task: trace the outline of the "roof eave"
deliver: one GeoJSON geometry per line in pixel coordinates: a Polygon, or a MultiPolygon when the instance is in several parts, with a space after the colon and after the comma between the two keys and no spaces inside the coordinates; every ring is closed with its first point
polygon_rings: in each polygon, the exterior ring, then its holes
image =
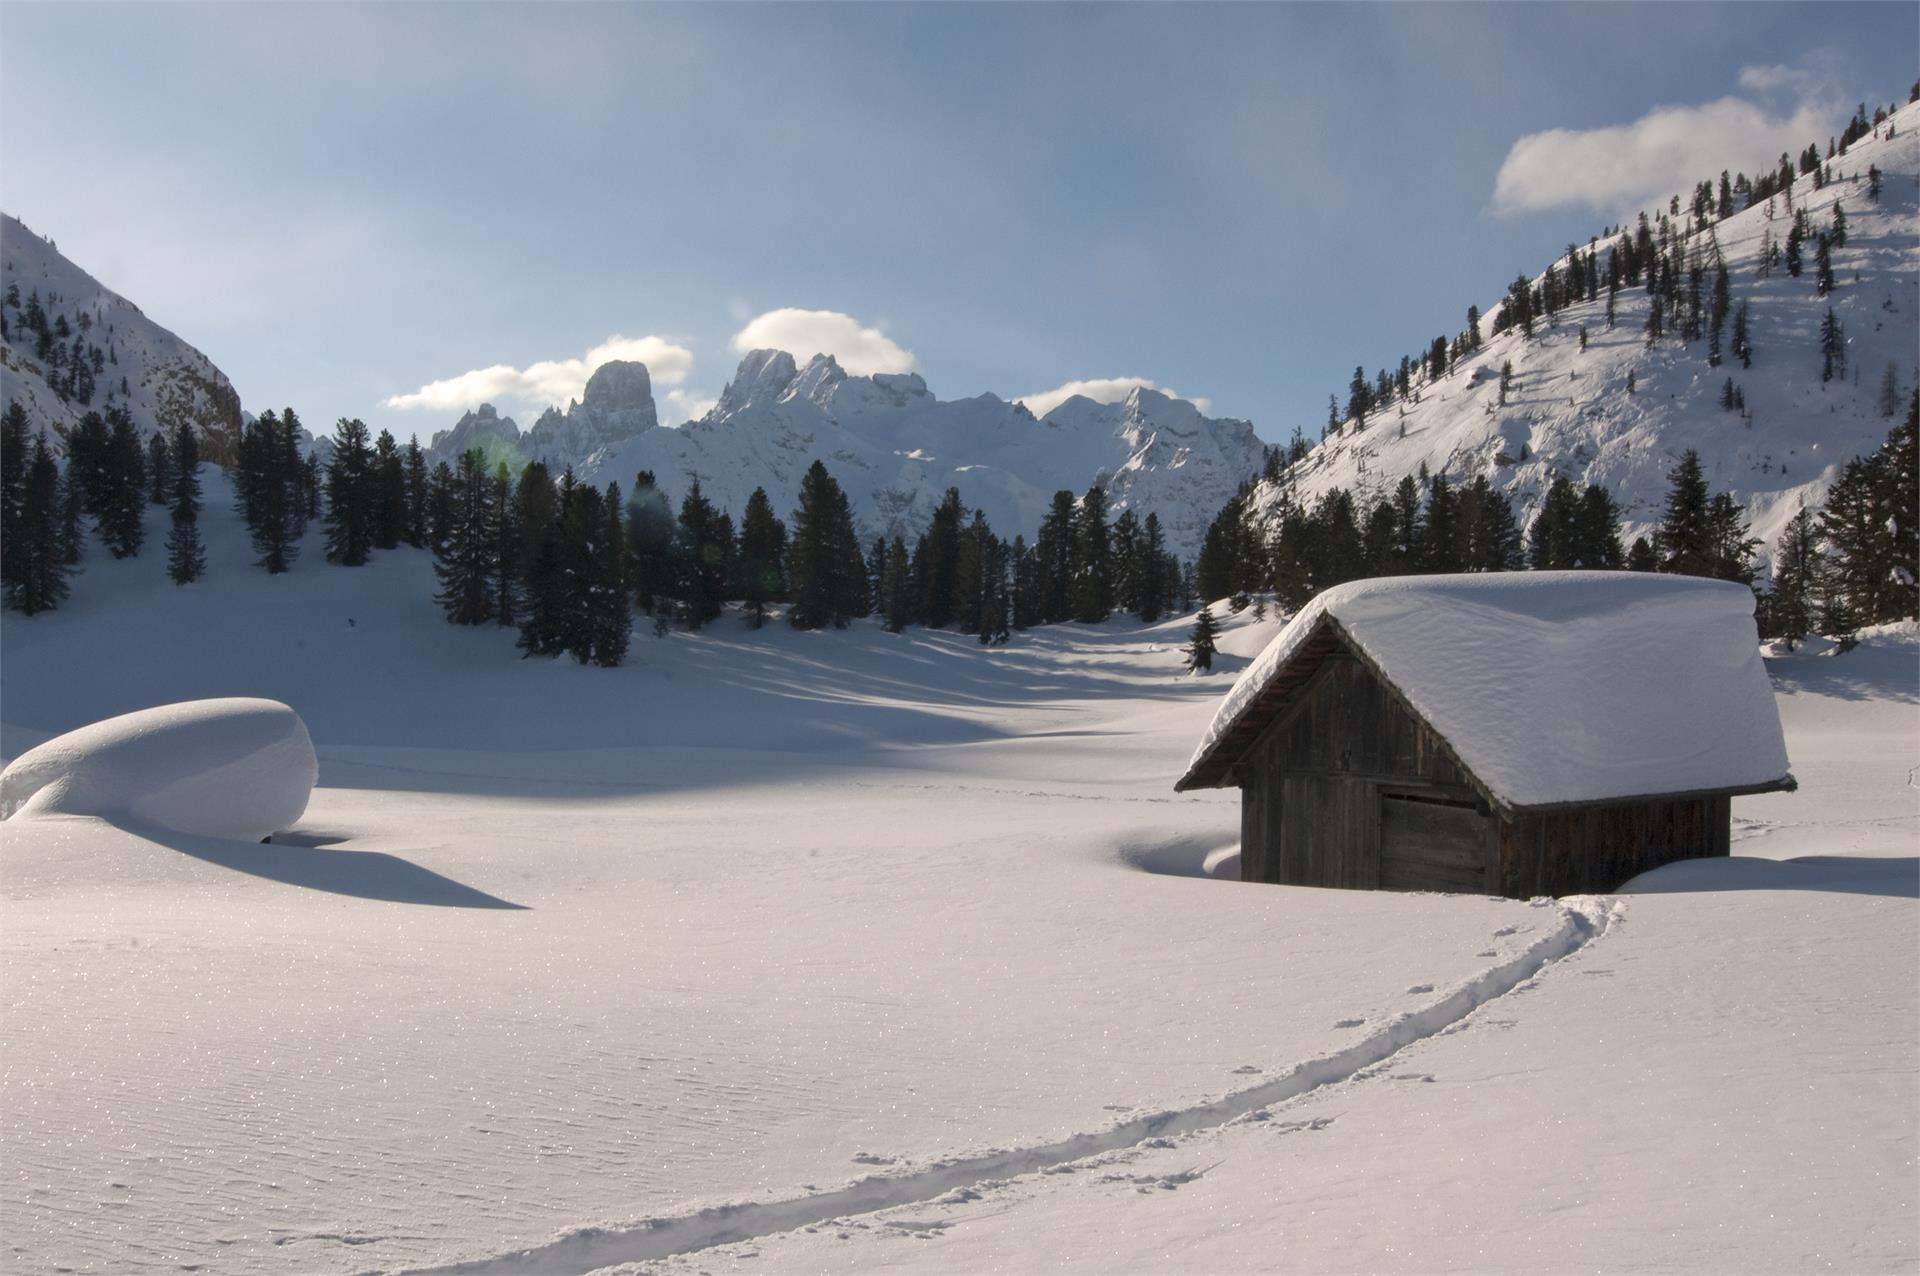
{"type": "Polygon", "coordinates": [[[1748,784],[1675,791],[1622,795],[1569,801],[1506,806],[1501,804],[1502,813],[1509,819],[1554,814],[1597,807],[1667,801],[1685,801],[1713,797],[1747,796],[1775,792],[1789,792],[1797,790],[1797,781],[1790,772],[1772,780],[1748,784]]]}

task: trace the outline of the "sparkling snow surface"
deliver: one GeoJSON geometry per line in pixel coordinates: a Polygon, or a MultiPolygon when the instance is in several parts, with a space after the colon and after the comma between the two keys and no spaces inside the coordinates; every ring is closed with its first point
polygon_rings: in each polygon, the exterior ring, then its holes
{"type": "Polygon", "coordinates": [[[1756,646],[1752,591],[1740,585],[1694,578],[1615,572],[1531,572],[1371,579],[1345,583],[1318,595],[1245,671],[1223,701],[1189,767],[1198,767],[1326,617],[1335,620],[1501,801],[1515,807],[1756,785],[1783,778],[1789,766],[1772,692],[1756,646]]]}
{"type": "MultiPolygon", "coordinates": [[[[321,781],[293,834],[268,846],[181,834],[147,838],[83,816],[0,823],[0,1268],[84,1272],[587,1271],[598,1267],[1201,1270],[1913,1268],[1920,942],[1914,898],[1915,638],[1883,634],[1847,656],[1798,655],[1773,669],[1802,791],[1735,802],[1739,859],[1673,868],[1615,899],[1543,902],[1252,887],[1207,876],[1232,870],[1236,795],[1166,792],[1227,679],[1179,676],[1184,625],[1059,627],[990,651],[954,634],[747,632],[734,614],[697,637],[636,635],[631,664],[613,672],[516,658],[510,634],[445,625],[424,554],[402,550],[358,571],[322,565],[316,542],[287,577],[254,571],[223,489],[208,485],[209,579],[176,590],[153,558],[91,561],[68,609],[4,624],[6,756],[88,721],[158,702],[242,693],[278,699],[309,724],[321,781]]],[[[1276,630],[1229,620],[1220,665],[1239,668],[1276,630]]]]}
{"type": "Polygon", "coordinates": [[[293,825],[304,812],[317,776],[317,761],[306,727],[287,705],[261,699],[225,698],[165,705],[109,718],[57,737],[19,757],[0,774],[0,818],[22,819],[61,815],[99,816],[119,824],[253,842],[293,825]]]}

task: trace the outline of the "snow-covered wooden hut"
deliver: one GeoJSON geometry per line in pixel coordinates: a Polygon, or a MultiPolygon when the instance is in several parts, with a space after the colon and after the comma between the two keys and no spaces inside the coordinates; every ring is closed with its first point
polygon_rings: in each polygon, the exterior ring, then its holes
{"type": "Polygon", "coordinates": [[[1176,790],[1237,786],[1242,790],[1242,879],[1295,885],[1484,893],[1518,897],[1611,891],[1639,872],[1681,858],[1729,854],[1731,797],[1794,788],[1771,685],[1758,654],[1751,592],[1742,586],[1697,578],[1609,572],[1527,572],[1364,580],[1326,590],[1298,614],[1232,687],[1176,790]]]}

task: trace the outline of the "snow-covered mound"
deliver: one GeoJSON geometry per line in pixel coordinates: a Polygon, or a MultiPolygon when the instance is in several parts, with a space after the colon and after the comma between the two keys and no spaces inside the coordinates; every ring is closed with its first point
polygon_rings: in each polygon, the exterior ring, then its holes
{"type": "Polygon", "coordinates": [[[225,464],[231,459],[242,421],[240,399],[227,377],[202,352],[147,318],[135,304],[109,289],[12,216],[0,218],[0,290],[17,289],[19,305],[6,302],[7,338],[0,345],[0,399],[25,406],[31,430],[66,433],[84,413],[117,404],[126,407],[143,436],[169,430],[182,420],[200,431],[202,458],[225,464]],[[65,333],[42,354],[37,333],[28,329],[27,311],[35,298],[50,327],[64,321],[65,333]],[[64,396],[54,390],[55,381],[66,382],[73,369],[76,341],[93,385],[86,403],[71,385],[64,396]]]}
{"type": "MultiPolygon", "coordinates": [[[[1516,329],[1490,336],[1500,306],[1483,307],[1484,346],[1436,381],[1416,370],[1410,396],[1370,417],[1362,430],[1351,420],[1288,473],[1294,497],[1309,502],[1339,486],[1370,503],[1422,468],[1458,481],[1482,474],[1511,496],[1524,525],[1556,474],[1606,487],[1620,504],[1628,542],[1658,523],[1673,464],[1686,448],[1698,450],[1708,483],[1740,500],[1767,555],[1801,503],[1816,507],[1846,460],[1875,450],[1896,422],[1884,413],[1880,390],[1890,364],[1898,384],[1898,413],[1920,370],[1920,103],[1902,107],[1885,127],[1828,162],[1835,179],[1817,192],[1809,175],[1795,181],[1791,197],[1741,211],[1692,236],[1712,286],[1715,242],[1730,271],[1730,308],[1750,307],[1752,368],[1728,354],[1719,367],[1709,367],[1707,338],[1681,344],[1671,330],[1648,349],[1645,330],[1650,300],[1644,285],[1621,288],[1613,329],[1606,326],[1606,289],[1537,323],[1531,340],[1516,329]],[[1764,242],[1783,252],[1794,209],[1805,209],[1814,232],[1830,229],[1835,205],[1845,208],[1846,244],[1831,251],[1836,291],[1818,296],[1812,239],[1806,243],[1804,273],[1794,278],[1782,262],[1764,279],[1758,270],[1764,242]],[[1845,375],[1823,384],[1820,329],[1829,305],[1846,331],[1845,375]],[[1721,398],[1729,378],[1743,395],[1748,414],[1723,409],[1721,398]],[[1511,360],[1515,382],[1500,405],[1500,372],[1511,360]],[[1878,203],[1868,193],[1870,166],[1883,174],[1878,203]]],[[[1281,493],[1268,484],[1256,507],[1273,510],[1281,493]]],[[[1614,235],[1596,242],[1602,272],[1614,235]]]]}
{"type": "Polygon", "coordinates": [[[1753,594],[1744,586],[1692,577],[1614,572],[1532,572],[1377,578],[1346,583],[1320,593],[1240,676],[1216,714],[1181,784],[1204,788],[1221,782],[1216,750],[1323,623],[1332,622],[1374,663],[1502,804],[1512,809],[1790,783],[1787,754],[1773,692],[1756,644],[1753,594]]]}
{"type": "Polygon", "coordinates": [[[166,705],[114,717],[56,737],[20,756],[0,774],[0,820],[55,815],[83,815],[191,834],[256,841],[292,825],[304,811],[317,778],[317,759],[305,724],[291,708],[274,700],[226,697],[166,705]]]}
{"type": "MultiPolygon", "coordinates": [[[[814,459],[823,461],[849,495],[856,518],[867,536],[900,533],[910,538],[925,528],[948,487],[957,487],[968,507],[982,509],[1001,536],[1034,535],[1054,493],[1106,483],[1112,512],[1158,513],[1170,550],[1191,557],[1213,513],[1259,470],[1265,450],[1249,422],[1206,417],[1192,404],[1149,389],[1135,389],[1122,403],[1100,404],[1076,395],[1037,420],[1024,406],[987,394],[966,400],[939,401],[915,373],[850,377],[831,356],[817,355],[802,367],[784,351],[750,351],[711,412],[679,429],[658,428],[646,368],[635,362],[611,362],[597,369],[582,402],[545,413],[518,441],[518,453],[599,483],[631,484],[639,471],[651,471],[671,498],[679,501],[697,475],[707,497],[738,517],[755,487],[765,487],[782,516],[796,504],[800,480],[814,459]]],[[[466,446],[513,438],[513,423],[485,405],[433,440],[434,459],[449,459],[466,446]]]]}

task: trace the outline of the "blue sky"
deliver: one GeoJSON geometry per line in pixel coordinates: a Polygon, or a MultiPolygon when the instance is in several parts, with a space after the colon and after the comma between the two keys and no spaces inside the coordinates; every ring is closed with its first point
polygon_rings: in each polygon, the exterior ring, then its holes
{"type": "Polygon", "coordinates": [[[316,428],[346,414],[424,438],[482,394],[525,424],[607,352],[647,356],[669,422],[716,396],[749,341],[833,347],[852,370],[915,368],[941,397],[1040,395],[1073,380],[1142,378],[1254,421],[1265,438],[1316,428],[1357,362],[1375,368],[1416,350],[1560,248],[1724,166],[1749,168],[1839,130],[1857,101],[1906,101],[1920,43],[1916,5],[657,5],[8,5],[0,6],[0,204],[222,365],[252,409],[291,403],[316,428]]]}

